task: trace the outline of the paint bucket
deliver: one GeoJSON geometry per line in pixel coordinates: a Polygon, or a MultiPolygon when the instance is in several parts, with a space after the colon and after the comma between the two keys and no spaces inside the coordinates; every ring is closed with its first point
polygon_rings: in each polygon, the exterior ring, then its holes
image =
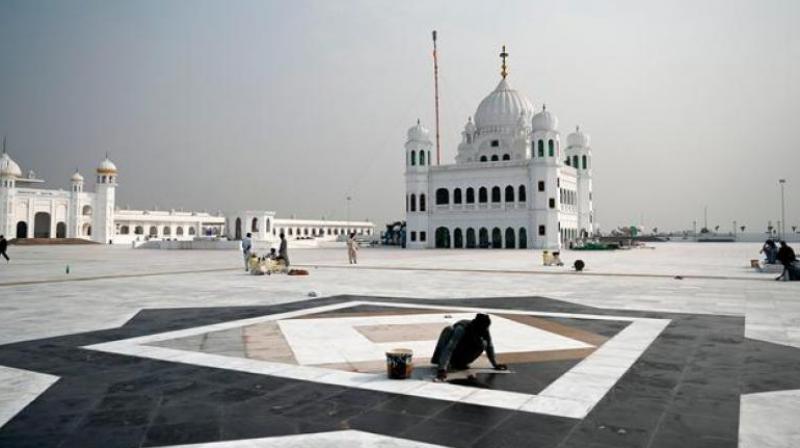
{"type": "Polygon", "coordinates": [[[410,377],[413,370],[413,363],[412,361],[413,351],[409,349],[399,348],[386,352],[387,372],[388,378],[393,379],[405,379],[410,377]]]}

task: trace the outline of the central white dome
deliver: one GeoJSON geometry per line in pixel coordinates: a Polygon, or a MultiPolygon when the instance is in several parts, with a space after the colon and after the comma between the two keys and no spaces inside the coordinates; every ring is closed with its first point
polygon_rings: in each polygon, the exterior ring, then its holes
{"type": "Polygon", "coordinates": [[[533,107],[531,102],[525,96],[510,88],[506,80],[502,79],[495,89],[486,97],[482,100],[477,109],[475,115],[475,122],[479,130],[494,127],[512,127],[517,125],[522,114],[527,122],[531,118],[533,107]]]}

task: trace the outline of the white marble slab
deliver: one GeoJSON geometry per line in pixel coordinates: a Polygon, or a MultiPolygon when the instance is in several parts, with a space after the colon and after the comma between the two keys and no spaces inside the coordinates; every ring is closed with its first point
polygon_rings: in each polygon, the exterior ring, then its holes
{"type": "Polygon", "coordinates": [[[58,380],[57,376],[3,366],[0,366],[0,428],[4,425],[16,415],[20,411],[58,380]]]}
{"type": "Polygon", "coordinates": [[[404,439],[354,430],[344,430],[342,431],[328,432],[260,438],[185,445],[174,445],[163,448],[321,448],[340,447],[363,448],[437,448],[441,446],[404,439]]]}

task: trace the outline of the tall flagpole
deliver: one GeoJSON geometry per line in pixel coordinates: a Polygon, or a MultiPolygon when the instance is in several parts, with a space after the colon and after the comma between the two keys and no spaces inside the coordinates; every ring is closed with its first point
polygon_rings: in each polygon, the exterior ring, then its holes
{"type": "Polygon", "coordinates": [[[436,147],[437,165],[440,165],[440,136],[439,113],[439,105],[438,82],[438,62],[436,40],[437,42],[437,33],[435,29],[432,33],[433,43],[434,76],[435,86],[435,115],[436,137],[436,147]]]}

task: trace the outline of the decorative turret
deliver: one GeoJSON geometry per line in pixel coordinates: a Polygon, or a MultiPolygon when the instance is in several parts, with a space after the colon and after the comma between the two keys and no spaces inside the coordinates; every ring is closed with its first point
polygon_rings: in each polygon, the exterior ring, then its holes
{"type": "Polygon", "coordinates": [[[114,214],[115,206],[115,189],[117,185],[117,181],[118,171],[116,166],[109,158],[107,153],[105,159],[100,162],[96,171],[97,175],[97,184],[95,196],[95,209],[93,216],[92,236],[93,240],[103,243],[111,243],[115,234],[114,214]]]}
{"type": "Polygon", "coordinates": [[[546,105],[543,105],[541,111],[533,116],[531,122],[531,157],[536,160],[543,163],[559,163],[561,150],[560,145],[560,134],[558,131],[558,119],[554,114],[546,109],[546,105]]]}
{"type": "Polygon", "coordinates": [[[576,130],[567,136],[566,160],[567,164],[575,168],[578,174],[578,214],[579,236],[590,236],[593,232],[593,210],[592,187],[592,150],[590,144],[591,140],[589,135],[581,131],[579,126],[576,126],[576,130]]]}
{"type": "Polygon", "coordinates": [[[71,183],[71,191],[76,192],[83,192],[84,178],[80,173],[77,167],[70,179],[71,183]]]}

